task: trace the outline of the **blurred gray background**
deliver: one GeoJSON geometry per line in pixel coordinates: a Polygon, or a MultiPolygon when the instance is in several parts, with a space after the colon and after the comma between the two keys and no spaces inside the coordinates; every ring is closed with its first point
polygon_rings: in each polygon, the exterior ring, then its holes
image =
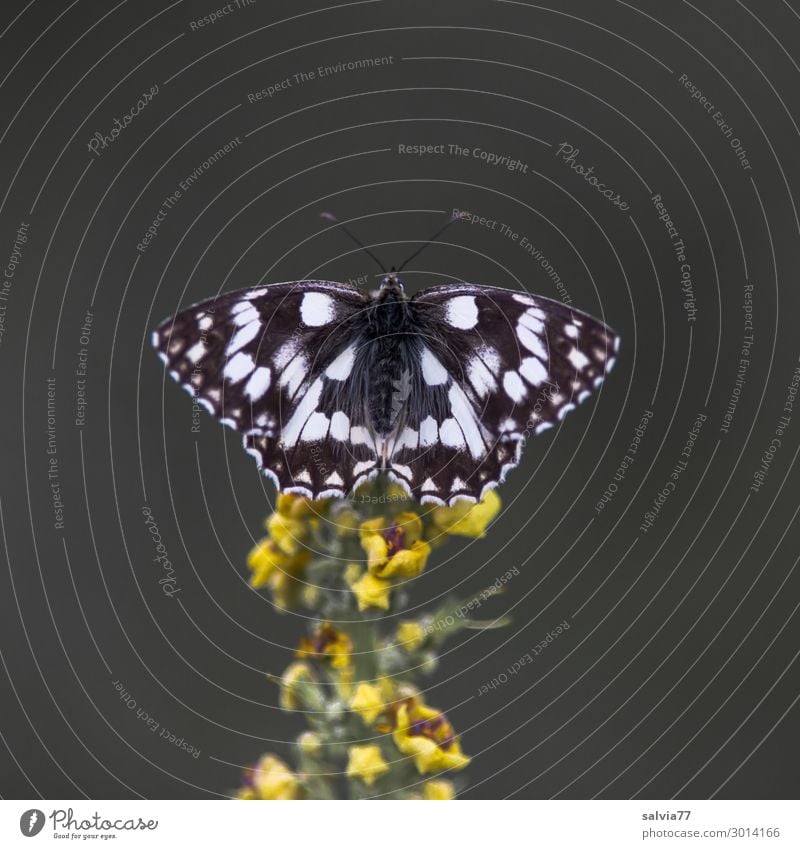
{"type": "Polygon", "coordinates": [[[523,464],[500,490],[505,509],[487,537],[442,548],[413,587],[412,605],[479,590],[514,566],[520,573],[486,613],[513,616],[510,628],[458,637],[431,680],[427,701],[447,711],[472,759],[467,798],[797,797],[797,536],[799,411],[786,406],[798,361],[798,67],[800,21],[793,3],[501,2],[234,3],[216,22],[196,23],[220,7],[198,1],[82,2],[5,3],[2,15],[3,117],[0,228],[0,373],[3,379],[0,606],[0,791],[4,797],[220,797],[239,785],[241,768],[269,749],[285,757],[303,721],[278,710],[276,688],[264,677],[287,666],[306,619],[274,612],[268,596],[248,589],[245,558],[275,497],[234,435],[206,416],[193,434],[191,399],[166,377],[147,340],[155,324],[184,305],[242,286],[315,276],[343,280],[375,274],[374,265],[318,216],[332,209],[391,265],[400,263],[455,208],[505,223],[518,239],[496,228],[459,222],[404,274],[409,289],[462,279],[528,290],[603,317],[623,337],[619,363],[599,395],[528,446],[523,464]],[[163,595],[142,506],[150,507],[175,568],[180,595],[163,595]],[[571,627],[504,685],[477,695],[565,619],[571,627]],[[115,681],[158,723],[201,751],[197,758],[159,738],[121,699],[115,681]],[[648,527],[647,515],[670,481],[697,416],[705,416],[688,459],[648,527]],[[653,411],[633,464],[615,479],[645,411],[653,411]],[[628,207],[613,204],[570,165],[589,167],[628,207]],[[471,155],[478,148],[525,164],[514,172],[471,155]],[[405,144],[444,144],[444,153],[416,157],[399,151],[405,144]],[[241,143],[179,188],[214,152],[238,137],[241,143]],[[112,139],[115,117],[123,124],[145,91],[151,98],[112,139]],[[742,343],[753,332],[746,366],[740,366],[742,343]],[[680,236],[668,232],[656,194],[680,236]],[[366,58],[382,58],[374,67],[346,67],[366,58]],[[155,237],[141,242],[162,209],[155,237]],[[618,489],[597,509],[610,483],[618,489]]]}

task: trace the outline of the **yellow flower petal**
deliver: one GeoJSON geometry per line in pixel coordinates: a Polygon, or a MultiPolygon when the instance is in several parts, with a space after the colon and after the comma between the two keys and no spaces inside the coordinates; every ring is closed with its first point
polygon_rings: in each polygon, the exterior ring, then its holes
{"type": "Polygon", "coordinates": [[[421,625],[415,621],[406,621],[399,624],[396,631],[396,641],[405,651],[412,652],[424,642],[425,636],[425,632],[421,625]]]}
{"type": "Polygon", "coordinates": [[[247,564],[253,574],[250,579],[251,587],[259,588],[265,585],[274,571],[285,567],[286,557],[275,545],[272,540],[263,539],[252,549],[248,556],[247,564]]]}
{"type": "Polygon", "coordinates": [[[423,795],[425,800],[452,800],[455,796],[455,789],[453,783],[445,780],[429,780],[423,786],[423,795]]]}
{"type": "Polygon", "coordinates": [[[280,550],[290,556],[298,553],[302,546],[303,539],[307,536],[308,527],[306,522],[279,514],[274,512],[267,521],[267,528],[272,539],[280,550]]]}
{"type": "Polygon", "coordinates": [[[370,684],[361,682],[358,686],[350,702],[350,708],[359,713],[366,723],[370,724],[374,722],[378,715],[383,711],[385,707],[380,688],[370,684]]]}
{"type": "Polygon", "coordinates": [[[300,787],[297,777],[282,760],[273,755],[266,755],[261,758],[249,777],[247,789],[251,795],[244,797],[266,800],[278,800],[297,799],[300,794],[300,787]]]}
{"type": "Polygon", "coordinates": [[[351,584],[351,588],[356,597],[359,610],[363,611],[371,607],[375,607],[388,610],[390,605],[390,594],[391,584],[387,581],[379,579],[369,573],[365,573],[359,580],[351,584]]]}
{"type": "Polygon", "coordinates": [[[367,555],[367,562],[368,568],[372,571],[379,569],[387,562],[388,554],[388,545],[385,539],[379,535],[362,536],[361,543],[367,555]]]}
{"type": "Polygon", "coordinates": [[[423,525],[422,520],[418,514],[413,512],[405,512],[398,515],[395,519],[393,523],[398,528],[402,535],[405,547],[409,547],[422,537],[423,529],[423,525]]]}
{"type": "Polygon", "coordinates": [[[416,577],[423,571],[431,551],[430,547],[426,541],[418,540],[409,548],[399,550],[383,564],[375,568],[370,565],[370,572],[381,578],[396,577],[416,577]]]}
{"type": "Polygon", "coordinates": [[[433,522],[443,532],[453,535],[460,535],[470,537],[482,537],[489,523],[493,520],[500,510],[501,504],[499,497],[494,490],[490,490],[481,502],[474,504],[463,499],[459,500],[451,507],[438,507],[433,510],[433,522]]]}
{"type": "Polygon", "coordinates": [[[377,745],[355,745],[350,747],[346,773],[348,777],[361,779],[368,786],[372,786],[377,779],[388,771],[389,767],[382,755],[377,745]]]}
{"type": "Polygon", "coordinates": [[[398,709],[396,727],[393,733],[393,738],[399,750],[413,759],[418,770],[422,774],[450,769],[459,770],[470,764],[470,758],[462,753],[458,741],[450,736],[451,728],[440,712],[411,700],[413,716],[409,713],[408,705],[404,704],[398,709]],[[421,723],[431,719],[440,721],[437,731],[430,725],[420,728],[421,723]]]}

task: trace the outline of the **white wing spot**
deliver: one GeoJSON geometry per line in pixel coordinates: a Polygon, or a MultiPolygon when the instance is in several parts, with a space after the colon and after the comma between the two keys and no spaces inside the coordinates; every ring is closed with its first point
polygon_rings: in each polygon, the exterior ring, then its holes
{"type": "Polygon", "coordinates": [[[335,411],[331,417],[330,434],[333,438],[342,441],[347,440],[350,434],[350,424],[348,416],[343,411],[335,411]]]}
{"type": "Polygon", "coordinates": [[[242,327],[252,322],[260,320],[260,315],[257,309],[247,302],[244,303],[244,309],[236,309],[242,305],[240,301],[232,311],[232,321],[237,327],[242,327]]]}
{"type": "Polygon", "coordinates": [[[363,444],[366,445],[372,445],[374,441],[368,429],[362,426],[354,426],[350,432],[350,440],[353,445],[363,444]]]}
{"type": "Polygon", "coordinates": [[[245,394],[249,396],[252,401],[255,401],[262,397],[268,389],[271,383],[271,370],[267,367],[260,366],[254,371],[244,389],[245,394]]]}
{"type": "Polygon", "coordinates": [[[459,296],[453,298],[447,303],[445,319],[450,325],[459,329],[470,329],[476,326],[478,322],[478,308],[474,296],[459,296]]]}
{"type": "Polygon", "coordinates": [[[495,391],[497,387],[497,383],[494,376],[483,361],[477,356],[473,356],[470,361],[467,371],[469,380],[474,390],[479,397],[483,398],[489,393],[495,391]]]}
{"type": "Polygon", "coordinates": [[[517,323],[521,326],[525,326],[537,335],[542,335],[545,329],[544,322],[531,314],[539,310],[528,310],[520,316],[517,323]]]}
{"type": "Polygon", "coordinates": [[[308,419],[302,431],[301,438],[302,442],[311,442],[321,440],[325,438],[329,430],[330,422],[328,418],[324,413],[318,412],[314,412],[308,419]]]}
{"type": "Polygon", "coordinates": [[[186,352],[186,357],[195,365],[204,356],[207,351],[206,345],[203,341],[199,341],[186,352]]]}
{"type": "Polygon", "coordinates": [[[355,346],[350,345],[335,358],[327,368],[325,373],[330,378],[341,381],[346,380],[351,373],[355,357],[355,346]]]}
{"type": "Polygon", "coordinates": [[[253,359],[250,355],[240,352],[230,359],[225,366],[223,373],[224,377],[234,384],[239,382],[252,372],[255,367],[255,363],[253,359]]]}
{"type": "Polygon", "coordinates": [[[438,489],[433,481],[429,476],[422,485],[421,488],[422,491],[427,492],[435,491],[438,489]]]}
{"type": "Polygon", "coordinates": [[[295,445],[302,429],[311,415],[316,410],[322,391],[322,380],[318,378],[313,382],[284,427],[282,433],[282,442],[289,447],[295,445]]]}
{"type": "Polygon", "coordinates": [[[307,360],[301,355],[297,355],[289,364],[281,374],[279,381],[280,386],[287,387],[290,396],[294,396],[305,378],[307,373],[307,360]]]}
{"type": "Polygon", "coordinates": [[[548,360],[548,356],[540,336],[534,333],[522,324],[518,324],[517,329],[517,334],[520,341],[526,348],[545,362],[548,360]]]}
{"type": "Polygon", "coordinates": [[[534,386],[538,386],[547,381],[549,376],[548,371],[541,361],[535,357],[526,357],[522,362],[519,371],[526,380],[534,386]]]}
{"type": "Polygon", "coordinates": [[[411,469],[409,466],[400,464],[392,463],[391,469],[407,479],[410,480],[414,477],[411,469]]]}
{"type": "Polygon", "coordinates": [[[334,472],[325,479],[325,483],[328,484],[338,486],[344,486],[344,482],[340,475],[336,472],[334,472]]]}
{"type": "Polygon", "coordinates": [[[577,339],[579,334],[578,327],[574,324],[567,324],[564,328],[565,335],[570,338],[577,339]]]}
{"type": "Polygon", "coordinates": [[[568,355],[568,359],[575,369],[579,371],[585,368],[590,362],[589,358],[576,348],[573,348],[568,355]]]}
{"type": "Polygon", "coordinates": [[[201,331],[206,331],[210,330],[213,326],[213,320],[209,315],[203,314],[198,317],[198,326],[201,331]]]}
{"type": "Polygon", "coordinates": [[[284,368],[295,356],[298,352],[299,346],[296,340],[292,339],[284,343],[277,351],[274,357],[275,366],[279,369],[284,368]]]}
{"type": "Polygon", "coordinates": [[[513,370],[509,370],[504,376],[503,381],[503,386],[507,394],[515,403],[519,403],[523,400],[527,393],[525,385],[517,372],[513,370]]]}
{"type": "Polygon", "coordinates": [[[248,324],[241,327],[233,337],[227,347],[226,354],[229,356],[237,352],[255,338],[260,330],[261,324],[260,320],[255,320],[248,324]]]}
{"type": "Polygon", "coordinates": [[[396,441],[393,449],[392,454],[399,452],[403,447],[416,448],[419,441],[419,434],[415,429],[408,427],[404,427],[396,441]]]}
{"type": "Polygon", "coordinates": [[[501,367],[501,359],[499,353],[495,348],[489,346],[485,346],[478,349],[476,353],[479,358],[484,362],[487,367],[494,375],[498,375],[501,367]]]}
{"type": "Polygon", "coordinates": [[[319,292],[308,292],[304,294],[301,306],[301,317],[303,321],[307,326],[316,327],[325,325],[333,321],[335,314],[334,301],[329,295],[319,292]]]}
{"type": "Polygon", "coordinates": [[[561,408],[557,414],[557,418],[562,421],[564,418],[570,411],[574,410],[576,405],[573,403],[568,403],[561,408]]]}
{"type": "Polygon", "coordinates": [[[419,439],[421,447],[428,447],[436,443],[438,439],[438,427],[435,419],[430,415],[420,422],[419,439]]]}
{"type": "Polygon", "coordinates": [[[471,455],[477,460],[485,454],[485,445],[475,413],[462,389],[457,384],[453,383],[448,394],[451,406],[451,411],[462,431],[471,455]]]}
{"type": "Polygon", "coordinates": [[[455,418],[447,418],[442,423],[439,429],[439,436],[442,443],[449,447],[461,448],[466,447],[464,436],[460,427],[455,418]]]}

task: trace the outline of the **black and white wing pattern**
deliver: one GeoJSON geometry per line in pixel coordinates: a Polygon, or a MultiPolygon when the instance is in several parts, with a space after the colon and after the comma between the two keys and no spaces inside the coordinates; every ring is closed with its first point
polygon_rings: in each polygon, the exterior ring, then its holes
{"type": "Polygon", "coordinates": [[[422,502],[451,503],[458,498],[477,500],[503,480],[508,471],[518,465],[525,440],[553,426],[598,388],[612,366],[620,340],[603,322],[553,300],[493,287],[463,284],[436,287],[422,291],[410,301],[418,321],[427,330],[418,347],[421,379],[391,447],[389,474],[422,502]]]}
{"type": "Polygon", "coordinates": [[[450,503],[461,498],[478,500],[518,464],[525,439],[553,426],[594,391],[612,367],[619,340],[602,322],[556,301],[488,286],[452,285],[427,289],[409,300],[396,276],[388,275],[378,292],[369,296],[344,284],[315,280],[276,284],[230,293],[189,308],[163,323],[153,334],[153,343],[172,377],[222,423],[242,433],[245,448],[280,489],[317,498],[346,496],[364,481],[383,471],[421,502],[450,503]]]}
{"type": "Polygon", "coordinates": [[[297,492],[317,498],[343,496],[377,468],[376,442],[367,431],[368,416],[363,393],[348,389],[354,356],[352,338],[370,298],[347,284],[310,280],[240,290],[194,305],[162,323],[154,332],[152,342],[172,377],[215,417],[243,434],[244,446],[280,490],[297,492]]]}

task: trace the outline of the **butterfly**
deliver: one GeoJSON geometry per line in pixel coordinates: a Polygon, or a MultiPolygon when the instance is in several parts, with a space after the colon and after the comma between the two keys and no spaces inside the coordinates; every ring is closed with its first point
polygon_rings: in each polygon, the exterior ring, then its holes
{"type": "Polygon", "coordinates": [[[223,424],[242,433],[245,449],[281,491],[298,493],[314,499],[345,496],[382,472],[421,503],[451,504],[458,499],[479,500],[519,464],[525,440],[557,424],[599,386],[613,365],[620,338],[601,321],[554,300],[492,286],[463,284],[435,286],[408,297],[396,272],[384,275],[379,290],[369,293],[342,283],[312,280],[272,284],[228,293],[183,310],[153,331],[152,343],[173,378],[223,424]]]}

